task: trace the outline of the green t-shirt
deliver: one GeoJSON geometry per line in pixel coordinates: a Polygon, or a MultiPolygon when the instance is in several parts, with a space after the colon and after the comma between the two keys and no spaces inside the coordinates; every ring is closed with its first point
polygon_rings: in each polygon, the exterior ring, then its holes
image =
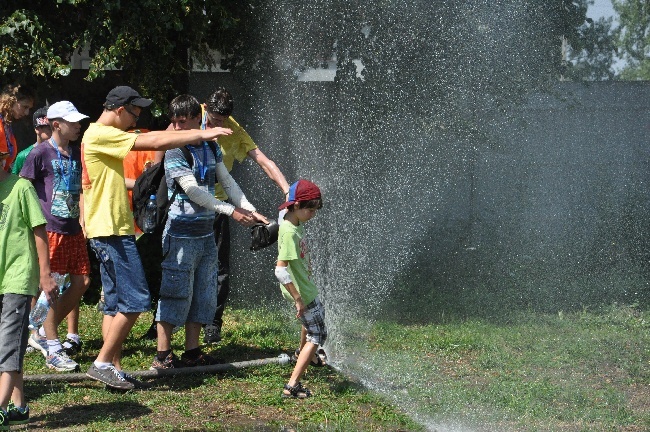
{"type": "Polygon", "coordinates": [[[37,144],[35,143],[30,146],[19,152],[16,158],[12,167],[12,174],[19,175],[21,170],[28,155],[33,149],[37,144]]]}
{"type": "Polygon", "coordinates": [[[9,293],[36,296],[40,280],[38,258],[33,231],[34,227],[46,224],[36,192],[30,181],[11,174],[6,180],[0,182],[0,296],[9,293]]]}
{"type": "MultiPolygon", "coordinates": [[[[310,303],[318,296],[318,289],[311,279],[312,272],[305,229],[302,224],[295,226],[290,222],[285,220],[280,224],[278,236],[278,260],[289,261],[288,269],[293,282],[301,297],[305,305],[310,303]]],[[[281,289],[284,297],[293,302],[294,300],[282,284],[281,289]]]]}

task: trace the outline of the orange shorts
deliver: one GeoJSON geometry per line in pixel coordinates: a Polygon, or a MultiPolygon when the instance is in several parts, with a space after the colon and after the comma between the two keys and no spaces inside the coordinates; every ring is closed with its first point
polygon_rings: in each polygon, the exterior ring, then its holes
{"type": "Polygon", "coordinates": [[[49,244],[50,266],[52,272],[58,273],[62,275],[67,273],[75,275],[90,275],[90,266],[87,249],[86,240],[82,232],[75,235],[65,235],[53,232],[47,232],[49,244]]]}

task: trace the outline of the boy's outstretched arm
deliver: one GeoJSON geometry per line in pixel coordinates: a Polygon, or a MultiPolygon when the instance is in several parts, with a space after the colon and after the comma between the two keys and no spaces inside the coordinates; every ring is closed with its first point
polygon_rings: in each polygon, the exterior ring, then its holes
{"type": "Polygon", "coordinates": [[[51,275],[49,256],[49,244],[45,227],[45,225],[40,225],[33,228],[34,235],[39,264],[40,280],[40,287],[45,294],[48,301],[51,305],[58,299],[59,289],[51,275]]]}
{"type": "Polygon", "coordinates": [[[303,315],[306,309],[300,294],[295,287],[292,281],[291,276],[288,271],[288,261],[278,260],[276,264],[275,273],[276,277],[281,284],[285,287],[294,300],[297,312],[296,317],[298,318],[303,315]]]}
{"type": "Polygon", "coordinates": [[[286,198],[289,191],[289,185],[284,175],[273,161],[266,156],[262,151],[258,148],[248,152],[248,156],[260,166],[269,178],[275,182],[277,186],[281,189],[286,198]]]}

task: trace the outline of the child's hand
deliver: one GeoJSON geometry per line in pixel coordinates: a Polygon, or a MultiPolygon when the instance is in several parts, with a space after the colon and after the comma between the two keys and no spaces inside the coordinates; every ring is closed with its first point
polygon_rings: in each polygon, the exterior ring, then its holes
{"type": "Polygon", "coordinates": [[[236,207],[231,216],[234,220],[243,226],[248,227],[254,226],[256,222],[256,219],[252,212],[249,211],[242,208],[236,207]]]}
{"type": "Polygon", "coordinates": [[[269,223],[268,219],[266,217],[259,213],[255,211],[253,213],[252,211],[252,215],[256,220],[256,221],[260,222],[266,225],[270,224],[269,223]]]}
{"type": "Polygon", "coordinates": [[[58,300],[59,292],[59,288],[51,274],[42,274],[40,278],[40,286],[42,290],[45,294],[46,298],[51,305],[58,300]]]}
{"type": "Polygon", "coordinates": [[[296,300],[295,304],[297,312],[296,317],[297,318],[301,317],[306,311],[306,308],[302,300],[302,298],[298,298],[300,299],[296,300]]]}

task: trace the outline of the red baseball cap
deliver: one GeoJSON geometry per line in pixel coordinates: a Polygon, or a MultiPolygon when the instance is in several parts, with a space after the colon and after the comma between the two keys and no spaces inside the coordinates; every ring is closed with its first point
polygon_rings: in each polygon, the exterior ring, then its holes
{"type": "Polygon", "coordinates": [[[317,185],[307,180],[301,179],[290,186],[288,197],[288,200],[278,207],[280,211],[297,202],[311,200],[321,198],[321,192],[317,185]]]}

